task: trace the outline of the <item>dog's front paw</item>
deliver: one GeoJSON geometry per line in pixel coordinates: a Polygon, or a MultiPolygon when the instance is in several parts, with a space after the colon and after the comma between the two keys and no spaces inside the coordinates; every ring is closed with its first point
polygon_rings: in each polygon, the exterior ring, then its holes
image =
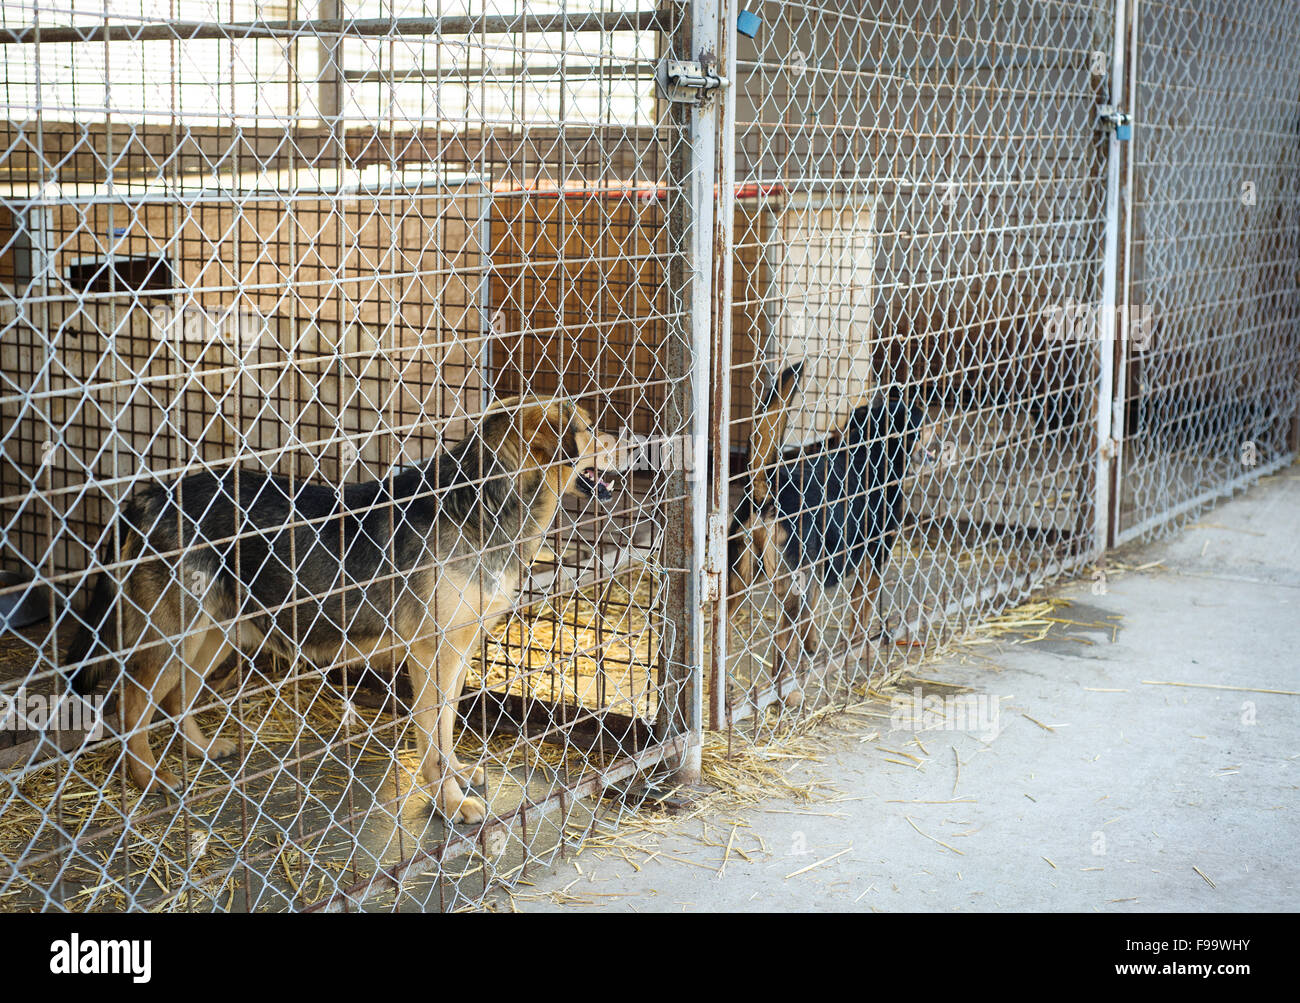
{"type": "Polygon", "coordinates": [[[482,787],[486,778],[485,769],[480,765],[470,766],[453,757],[451,764],[451,773],[457,780],[470,786],[482,787]]]}
{"type": "Polygon", "coordinates": [[[180,792],[182,785],[180,778],[171,770],[161,767],[157,767],[151,773],[141,776],[136,776],[136,781],[145,795],[159,793],[166,795],[176,795],[180,792]]]}
{"type": "Polygon", "coordinates": [[[483,801],[475,797],[462,795],[457,803],[452,802],[450,798],[444,798],[443,813],[448,820],[454,824],[475,824],[480,823],[486,818],[486,807],[483,801]]]}
{"type": "Polygon", "coordinates": [[[219,760],[227,758],[235,754],[238,749],[238,744],[235,740],[227,738],[214,738],[209,743],[205,751],[206,757],[211,760],[219,760]]]}
{"type": "Polygon", "coordinates": [[[450,823],[473,824],[482,822],[486,816],[486,808],[484,802],[477,798],[465,795],[456,779],[449,777],[443,777],[438,787],[435,802],[438,810],[450,823]]]}

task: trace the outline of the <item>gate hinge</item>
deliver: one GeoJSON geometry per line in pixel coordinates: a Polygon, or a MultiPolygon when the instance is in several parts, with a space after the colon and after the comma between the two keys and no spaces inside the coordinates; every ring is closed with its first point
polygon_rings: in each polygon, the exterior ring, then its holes
{"type": "Polygon", "coordinates": [[[708,515],[704,565],[702,569],[701,598],[703,602],[716,602],[720,598],[722,585],[726,570],[727,540],[727,522],[725,514],[715,512],[708,515]]]}
{"type": "Polygon", "coordinates": [[[1098,106],[1097,111],[1099,119],[1114,128],[1117,140],[1126,141],[1130,139],[1132,134],[1132,116],[1113,105],[1103,104],[1098,106]]]}
{"type": "Polygon", "coordinates": [[[656,80],[665,97],[672,102],[707,104],[714,95],[729,85],[727,79],[719,74],[715,67],[716,59],[710,54],[705,54],[705,58],[696,61],[676,59],[669,54],[661,60],[656,71],[656,80]]]}
{"type": "Polygon", "coordinates": [[[1109,462],[1113,461],[1117,456],[1120,443],[1117,438],[1108,438],[1101,444],[1100,453],[1100,458],[1102,461],[1109,462]]]}

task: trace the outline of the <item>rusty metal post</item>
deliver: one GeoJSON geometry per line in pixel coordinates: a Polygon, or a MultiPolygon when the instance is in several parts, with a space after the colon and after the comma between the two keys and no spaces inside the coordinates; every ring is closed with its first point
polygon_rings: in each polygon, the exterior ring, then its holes
{"type": "MultiPolygon", "coordinates": [[[[678,517],[668,519],[665,561],[675,572],[666,616],[673,643],[667,654],[657,726],[662,739],[684,734],[689,738],[674,775],[679,783],[696,783],[700,775],[705,621],[703,598],[708,501],[709,393],[713,252],[713,223],[716,164],[716,117],[720,103],[702,95],[699,102],[673,102],[668,194],[669,288],[670,315],[667,360],[672,387],[667,418],[678,439],[670,494],[676,501],[678,517]]],[[[671,55],[716,68],[718,0],[694,0],[675,28],[671,55]]]]}
{"type": "Polygon", "coordinates": [[[719,147],[720,160],[714,250],[716,282],[714,318],[712,412],[710,425],[713,462],[708,531],[708,569],[711,576],[708,599],[712,600],[710,668],[709,728],[716,730],[722,728],[726,694],[727,645],[729,640],[726,550],[729,516],[731,386],[735,200],[735,157],[737,0],[720,0],[720,60],[725,77],[732,85],[724,89],[719,147]]]}

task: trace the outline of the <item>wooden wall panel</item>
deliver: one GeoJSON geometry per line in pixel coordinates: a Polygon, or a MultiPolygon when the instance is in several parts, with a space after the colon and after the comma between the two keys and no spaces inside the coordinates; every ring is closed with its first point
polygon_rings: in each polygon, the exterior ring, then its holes
{"type": "Polygon", "coordinates": [[[657,199],[622,194],[559,198],[550,193],[494,197],[491,212],[489,311],[494,332],[490,352],[494,392],[501,396],[525,392],[548,394],[558,392],[587,398],[597,411],[597,419],[605,428],[627,427],[642,435],[659,430],[668,387],[662,351],[667,337],[665,267],[666,240],[662,206],[657,199]]]}
{"type": "Polygon", "coordinates": [[[117,238],[116,255],[166,255],[176,272],[170,288],[134,296],[99,293],[89,298],[56,283],[48,302],[0,305],[0,362],[6,377],[0,416],[0,511],[10,519],[3,565],[35,559],[53,545],[57,568],[84,568],[93,541],[127,486],[104,484],[113,477],[175,476],[199,464],[219,466],[233,463],[334,482],[381,476],[394,465],[425,459],[446,438],[459,438],[465,419],[482,408],[480,320],[476,291],[481,277],[477,189],[398,199],[361,196],[284,201],[261,196],[208,202],[126,201],[55,205],[46,215],[57,277],[86,256],[103,255],[117,238]]]}

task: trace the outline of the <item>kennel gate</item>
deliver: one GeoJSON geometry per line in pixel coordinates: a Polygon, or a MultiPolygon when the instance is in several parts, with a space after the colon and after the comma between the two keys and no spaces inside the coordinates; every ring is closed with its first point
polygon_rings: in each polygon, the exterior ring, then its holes
{"type": "MultiPolygon", "coordinates": [[[[89,570],[123,577],[130,559],[111,518],[133,486],[234,467],[327,484],[391,478],[465,435],[492,400],[518,393],[562,393],[585,404],[605,430],[635,432],[637,446],[700,446],[696,355],[708,318],[695,179],[713,164],[700,112],[655,99],[656,61],[691,28],[685,5],[590,2],[228,4],[181,2],[69,6],[58,13],[6,4],[0,22],[7,114],[0,224],[4,568],[4,668],[0,676],[0,909],[457,909],[638,805],[647,779],[691,758],[702,614],[694,598],[696,485],[686,462],[642,464],[607,508],[575,501],[555,518],[508,619],[478,646],[460,709],[461,756],[487,765],[488,823],[458,830],[441,824],[413,783],[410,702],[400,645],[357,663],[314,664],[255,651],[216,672],[193,701],[203,726],[237,742],[234,760],[212,764],[174,740],[174,725],[154,719],[154,744],[189,782],[180,798],[140,797],[125,778],[113,721],[51,714],[70,635],[85,607],[89,570]]],[[[249,594],[224,632],[237,640],[261,610],[249,594]]],[[[390,528],[404,516],[387,502],[390,528]]]]}
{"type": "Polygon", "coordinates": [[[1217,500],[1290,463],[1300,443],[1296,405],[1297,356],[1300,352],[1300,294],[1292,277],[1300,250],[1300,173],[1296,169],[1298,123],[1294,81],[1299,70],[1300,14],[1294,4],[1210,2],[1188,10],[1155,0],[1141,0],[1129,23],[1130,107],[1141,111],[1129,160],[1122,280],[1141,309],[1132,315],[1144,328],[1122,342],[1127,351],[1118,353],[1116,402],[1117,488],[1112,497],[1116,542],[1148,538],[1184,524],[1217,500]]]}
{"type": "MultiPolygon", "coordinates": [[[[844,587],[819,595],[816,551],[798,573],[760,561],[755,586],[724,587],[713,618],[710,723],[765,738],[775,725],[768,706],[801,693],[805,707],[855,692],[917,660],[915,656],[1049,578],[1095,559],[1106,529],[1099,528],[1097,439],[1110,412],[1098,406],[1100,387],[1109,388],[1109,360],[1090,334],[1050,329],[1059,310],[1088,303],[1113,313],[1118,178],[1108,175],[1119,145],[1098,115],[1121,72],[1113,1],[1064,5],[925,3],[886,13],[778,2],[748,5],[764,22],[757,38],[738,37],[729,55],[726,142],[734,135],[734,181],[772,194],[738,201],[735,247],[756,244],[758,254],[723,254],[725,305],[718,311],[720,356],[731,360],[714,389],[732,467],[711,484],[716,510],[734,512],[758,466],[776,475],[775,455],[753,456],[751,430],[776,374],[795,362],[804,366],[781,445],[847,455],[848,446],[831,438],[855,407],[899,395],[921,411],[936,437],[934,469],[888,471],[880,486],[899,490],[898,540],[870,621],[854,615],[844,587]],[[786,622],[809,633],[813,650],[791,654],[780,642],[786,622]],[[805,592],[795,615],[782,614],[778,598],[805,592]],[[781,658],[801,664],[797,672],[778,673],[781,658]]],[[[742,526],[730,526],[732,548],[754,539],[742,526]]]]}
{"type": "Polygon", "coordinates": [[[717,554],[755,538],[731,521],[757,466],[773,475],[775,455],[753,456],[753,426],[778,373],[793,362],[804,364],[782,443],[787,451],[847,452],[833,434],[857,405],[899,394],[925,409],[938,461],[883,478],[900,486],[898,536],[870,622],[858,624],[843,592],[817,596],[814,562],[797,572],[760,563],[755,583],[736,588],[719,575],[711,621],[709,725],[762,740],[801,715],[767,710],[801,690],[804,707],[863,697],[943,641],[1065,572],[1086,568],[1104,587],[1106,547],[1171,529],[1209,503],[1294,460],[1300,416],[1300,225],[1297,152],[1300,12],[1293,4],[1222,2],[1187,8],[1144,0],[1085,0],[1069,4],[920,2],[881,11],[771,2],[743,4],[763,25],[753,39],[727,28],[723,58],[734,86],[725,95],[713,403],[719,458],[710,486],[711,544],[717,554]],[[776,672],[783,618],[774,592],[806,592],[794,621],[809,628],[813,645],[791,677],[776,672]]]}

